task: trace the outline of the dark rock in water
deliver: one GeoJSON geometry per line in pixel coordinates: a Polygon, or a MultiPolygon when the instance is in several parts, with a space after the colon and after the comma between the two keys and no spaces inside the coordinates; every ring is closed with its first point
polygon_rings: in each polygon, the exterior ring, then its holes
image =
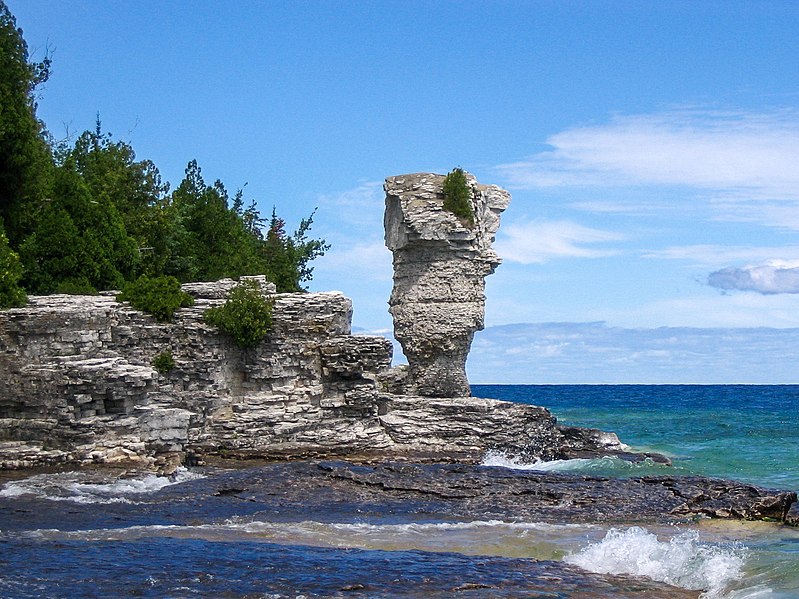
{"type": "Polygon", "coordinates": [[[785,519],[786,524],[794,526],[799,526],[799,503],[794,503],[789,509],[785,519]]]}
{"type": "Polygon", "coordinates": [[[17,513],[25,506],[11,500],[0,500],[0,529],[57,528],[64,530],[118,525],[113,522],[121,520],[130,525],[156,524],[179,525],[194,522],[199,515],[210,520],[222,520],[236,516],[257,514],[266,521],[367,522],[389,518],[399,522],[412,522],[422,514],[427,521],[456,522],[482,520],[513,522],[658,524],[701,517],[795,522],[796,493],[771,490],[732,481],[698,477],[651,476],[632,478],[612,478],[561,473],[526,471],[461,464],[427,464],[393,463],[370,465],[341,461],[318,462],[308,461],[266,464],[262,466],[225,471],[213,470],[207,478],[167,487],[154,494],[135,498],[138,504],[77,504],[69,502],[48,502],[47,510],[41,509],[43,499],[30,504],[34,513],[17,513]]]}
{"type": "Polygon", "coordinates": [[[628,522],[649,523],[701,516],[750,520],[772,520],[784,522],[797,497],[795,492],[769,490],[737,482],[700,477],[643,477],[624,479],[460,465],[387,464],[368,467],[337,462],[319,464],[334,488],[352,487],[355,495],[372,494],[388,499],[426,498],[449,505],[446,512],[464,518],[507,519],[556,522],[628,522]]]}
{"type": "Polygon", "coordinates": [[[637,462],[649,459],[656,463],[670,465],[672,460],[661,454],[650,452],[632,452],[624,450],[616,434],[597,429],[558,425],[557,430],[562,436],[562,442],[556,459],[576,459],[581,458],[588,459],[602,457],[616,457],[626,461],[637,462]]]}

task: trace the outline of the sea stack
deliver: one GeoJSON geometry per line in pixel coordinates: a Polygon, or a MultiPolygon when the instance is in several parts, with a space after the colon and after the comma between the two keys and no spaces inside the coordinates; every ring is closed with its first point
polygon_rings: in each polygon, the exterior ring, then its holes
{"type": "Polygon", "coordinates": [[[400,342],[409,364],[409,390],[421,396],[442,397],[465,397],[471,394],[465,370],[465,364],[475,331],[483,329],[485,306],[485,278],[502,262],[492,246],[502,213],[510,203],[510,194],[498,186],[480,184],[468,172],[465,179],[470,188],[473,222],[460,218],[444,208],[443,174],[418,173],[390,177],[385,180],[386,206],[384,221],[386,246],[393,252],[394,281],[389,310],[393,317],[395,338],[400,342]]]}

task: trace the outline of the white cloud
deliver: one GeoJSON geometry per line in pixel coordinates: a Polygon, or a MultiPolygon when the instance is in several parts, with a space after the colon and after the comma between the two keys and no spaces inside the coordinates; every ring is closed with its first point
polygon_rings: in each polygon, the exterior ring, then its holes
{"type": "MultiPolygon", "coordinates": [[[[518,162],[498,166],[499,172],[508,179],[508,186],[526,189],[579,186],[599,188],[642,186],[665,188],[683,187],[692,190],[681,194],[691,202],[682,201],[672,209],[682,210],[696,203],[710,207],[714,219],[754,222],[794,230],[799,226],[799,111],[787,110],[764,113],[698,110],[675,110],[655,114],[617,116],[605,124],[575,127],[550,136],[546,141],[552,148],[518,162]]],[[[629,211],[640,212],[647,201],[658,202],[657,194],[641,194],[626,202],[599,200],[577,203],[575,207],[602,212],[620,212],[626,203],[629,211]]]]}
{"type": "Polygon", "coordinates": [[[359,226],[377,227],[378,232],[382,230],[382,217],[384,209],[384,195],[381,182],[373,181],[364,181],[352,189],[335,194],[322,195],[318,198],[319,210],[327,215],[328,221],[344,227],[359,226]]]}
{"type": "Polygon", "coordinates": [[[771,260],[763,264],[745,266],[740,268],[730,267],[712,272],[708,277],[708,284],[719,289],[726,290],[752,291],[766,295],[777,294],[794,294],[799,293],[799,261],[771,260]]]}
{"type": "Polygon", "coordinates": [[[499,167],[514,185],[525,187],[582,184],[650,184],[687,185],[705,188],[747,188],[767,191],[771,195],[794,195],[799,187],[799,114],[793,111],[758,113],[680,110],[648,115],[616,116],[608,124],[573,128],[551,136],[546,142],[554,149],[533,156],[527,160],[499,167]]]}
{"type": "Polygon", "coordinates": [[[717,267],[733,262],[764,261],[772,261],[777,255],[786,256],[795,256],[799,261],[799,246],[762,247],[748,246],[727,246],[708,244],[700,244],[696,245],[673,246],[658,250],[645,250],[641,255],[646,258],[678,260],[685,260],[697,265],[717,267]]]}
{"type": "MultiPolygon", "coordinates": [[[[707,288],[705,294],[664,299],[618,309],[605,307],[585,311],[585,318],[606,320],[620,326],[632,327],[647,326],[655,327],[659,326],[711,328],[771,327],[780,329],[799,327],[799,307],[796,296],[785,294],[767,295],[751,293],[720,295],[707,288]]],[[[696,289],[702,289],[698,284],[696,289]]]]}
{"type": "Polygon", "coordinates": [[[501,229],[495,247],[504,260],[525,264],[541,264],[553,258],[577,257],[582,258],[597,258],[617,254],[618,250],[604,248],[586,247],[586,245],[619,241],[625,237],[620,234],[587,227],[570,221],[547,221],[538,220],[524,223],[506,223],[501,229]]]}
{"type": "Polygon", "coordinates": [[[348,246],[333,246],[318,263],[318,270],[324,270],[328,277],[352,278],[369,281],[391,281],[393,276],[392,257],[391,253],[381,240],[367,243],[358,243],[348,246]]]}

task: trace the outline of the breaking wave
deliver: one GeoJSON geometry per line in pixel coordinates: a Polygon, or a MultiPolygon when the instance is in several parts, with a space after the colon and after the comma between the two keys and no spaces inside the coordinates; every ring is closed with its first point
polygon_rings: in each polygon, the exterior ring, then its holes
{"type": "Polygon", "coordinates": [[[677,535],[666,541],[660,541],[656,535],[640,527],[631,527],[625,530],[610,529],[601,541],[590,544],[580,551],[565,557],[564,561],[593,572],[605,574],[627,574],[645,577],[686,589],[703,591],[701,596],[708,599],[722,597],[729,586],[743,577],[743,569],[750,551],[739,543],[725,546],[713,545],[700,542],[698,534],[693,531],[677,535]]]}
{"type": "Polygon", "coordinates": [[[39,474],[22,480],[7,482],[0,490],[0,497],[10,498],[28,496],[55,501],[68,501],[76,503],[133,503],[129,496],[140,496],[144,494],[153,493],[163,488],[199,478],[204,478],[201,474],[190,471],[185,468],[179,468],[172,476],[159,476],[152,474],[146,474],[140,477],[111,479],[93,479],[91,474],[80,472],[70,472],[51,474],[39,474]]]}
{"type": "Polygon", "coordinates": [[[581,458],[562,460],[527,462],[501,451],[488,451],[481,462],[482,466],[501,467],[522,470],[545,472],[570,472],[588,474],[619,476],[639,476],[653,474],[673,473],[673,467],[658,463],[649,458],[636,462],[629,461],[616,457],[608,456],[597,458],[581,458]]]}

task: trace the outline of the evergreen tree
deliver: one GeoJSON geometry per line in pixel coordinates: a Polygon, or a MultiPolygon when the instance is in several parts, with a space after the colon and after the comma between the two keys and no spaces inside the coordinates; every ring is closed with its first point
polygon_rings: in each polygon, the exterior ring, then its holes
{"type": "Polygon", "coordinates": [[[20,280],[22,276],[22,267],[18,255],[11,249],[0,221],[0,309],[2,309],[25,306],[27,299],[25,292],[19,285],[20,280]]]}
{"type": "Polygon", "coordinates": [[[137,161],[133,148],[126,142],[113,140],[109,133],[102,133],[101,124],[98,116],[95,132],[86,131],[76,141],[73,148],[67,152],[64,160],[72,163],[83,179],[95,201],[112,204],[121,217],[127,232],[143,250],[141,270],[160,271],[163,267],[154,251],[156,245],[164,233],[162,207],[169,185],[162,182],[158,168],[149,160],[137,161]]]}
{"type": "Polygon", "coordinates": [[[0,217],[4,220],[8,237],[13,247],[17,246],[33,226],[31,215],[33,211],[49,194],[52,171],[52,158],[42,124],[37,118],[34,88],[48,79],[50,63],[49,56],[37,63],[29,62],[27,45],[22,36],[22,31],[16,27],[16,21],[4,2],[0,0],[0,217]]]}
{"type": "Polygon", "coordinates": [[[302,220],[298,228],[292,235],[288,235],[285,230],[285,221],[277,216],[275,208],[273,208],[268,231],[261,250],[265,263],[265,273],[268,279],[276,284],[278,292],[286,292],[305,291],[301,284],[311,280],[312,268],[309,264],[314,259],[323,255],[330,246],[322,239],[308,239],[307,234],[312,224],[315,211],[307,218],[302,220]]]}
{"type": "MultiPolygon", "coordinates": [[[[256,240],[243,215],[241,195],[237,195],[233,207],[229,207],[229,196],[222,183],[217,181],[211,186],[205,185],[198,163],[194,160],[188,164],[185,178],[172,195],[172,205],[177,220],[172,251],[166,272],[184,280],[214,280],[224,277],[235,277],[262,272],[263,265],[258,256],[256,240]]],[[[250,219],[258,221],[257,213],[250,219]]]]}
{"type": "Polygon", "coordinates": [[[53,193],[54,197],[38,214],[37,223],[33,233],[21,245],[20,252],[25,268],[25,287],[33,293],[71,292],[90,293],[100,290],[121,288],[125,280],[133,276],[138,257],[138,249],[134,240],[127,235],[123,221],[113,203],[104,199],[96,200],[70,161],[57,169],[53,193]]]}

